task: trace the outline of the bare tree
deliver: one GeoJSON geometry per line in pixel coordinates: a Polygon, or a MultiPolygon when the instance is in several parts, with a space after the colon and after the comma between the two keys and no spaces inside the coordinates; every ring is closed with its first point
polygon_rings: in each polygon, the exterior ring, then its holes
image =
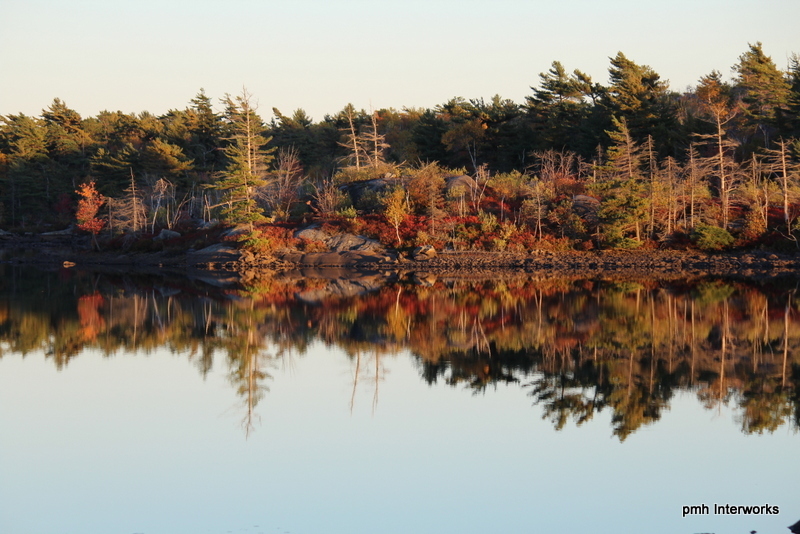
{"type": "Polygon", "coordinates": [[[771,150],[767,150],[767,157],[768,169],[776,177],[781,189],[782,195],[782,203],[785,223],[788,235],[791,235],[792,228],[792,224],[797,215],[792,209],[791,204],[797,199],[798,193],[797,188],[800,175],[800,166],[790,160],[789,153],[789,144],[781,137],[777,144],[778,148],[771,150]]]}
{"type": "Polygon", "coordinates": [[[150,219],[151,232],[155,231],[156,224],[160,221],[164,226],[171,227],[175,219],[177,210],[176,206],[175,187],[172,183],[163,178],[158,178],[149,188],[149,193],[147,196],[151,220],[150,219]]]}
{"type": "Polygon", "coordinates": [[[348,158],[352,165],[357,169],[361,169],[363,163],[368,160],[362,137],[360,136],[355,124],[355,111],[352,104],[349,104],[345,107],[344,112],[348,122],[348,126],[343,131],[345,134],[345,141],[339,143],[339,145],[349,149],[351,152],[348,158]]]}
{"type": "Polygon", "coordinates": [[[722,227],[727,229],[729,222],[730,193],[732,189],[735,176],[735,164],[729,153],[737,146],[735,142],[727,137],[726,127],[739,113],[739,103],[731,99],[722,83],[718,72],[714,72],[710,75],[702,77],[696,92],[706,115],[705,119],[715,127],[715,133],[699,136],[714,147],[716,154],[711,158],[715,163],[715,171],[718,181],[718,188],[722,211],[722,227]]]}
{"type": "Polygon", "coordinates": [[[707,191],[706,185],[709,171],[707,162],[698,155],[696,146],[693,142],[688,149],[688,161],[684,169],[684,178],[683,183],[686,190],[689,190],[683,195],[689,197],[688,229],[694,229],[699,213],[698,203],[701,197],[706,196],[702,194],[707,191]]]}
{"type": "Polygon", "coordinates": [[[333,215],[341,206],[345,200],[345,195],[336,185],[332,178],[326,178],[312,185],[314,192],[312,195],[313,201],[308,201],[311,208],[315,215],[326,217],[333,215]]]}
{"type": "Polygon", "coordinates": [[[385,162],[384,153],[390,146],[385,140],[385,135],[379,134],[377,121],[378,115],[377,111],[371,114],[371,121],[365,132],[361,136],[362,143],[368,151],[367,159],[371,167],[376,168],[385,162]]]}
{"type": "Polygon", "coordinates": [[[130,186],[125,190],[125,195],[121,198],[117,199],[109,198],[107,203],[109,214],[109,229],[112,233],[115,231],[128,231],[137,232],[145,227],[146,223],[146,215],[142,191],[138,188],[132,170],[131,172],[130,186]]]}
{"type": "Polygon", "coordinates": [[[274,217],[278,219],[287,219],[293,205],[299,201],[301,190],[305,177],[296,147],[280,148],[276,160],[276,167],[265,186],[259,188],[257,193],[260,199],[269,209],[274,217]]]}

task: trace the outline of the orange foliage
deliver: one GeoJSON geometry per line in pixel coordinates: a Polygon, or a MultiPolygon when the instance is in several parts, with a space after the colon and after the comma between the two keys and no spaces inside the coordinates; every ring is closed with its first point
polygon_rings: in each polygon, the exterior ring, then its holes
{"type": "Polygon", "coordinates": [[[105,299],[99,293],[95,292],[94,294],[81,296],[78,300],[77,309],[81,326],[80,334],[84,341],[89,342],[95,340],[98,334],[104,330],[105,322],[98,309],[105,303],[105,299]]]}
{"type": "Polygon", "coordinates": [[[94,236],[101,231],[105,225],[107,221],[96,217],[99,210],[106,201],[105,197],[96,190],[94,181],[82,184],[76,192],[81,198],[78,202],[78,208],[76,214],[79,229],[91,232],[94,236]]]}

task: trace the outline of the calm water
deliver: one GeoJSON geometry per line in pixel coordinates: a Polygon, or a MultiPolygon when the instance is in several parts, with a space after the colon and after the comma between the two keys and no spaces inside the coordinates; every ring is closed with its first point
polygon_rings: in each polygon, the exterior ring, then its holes
{"type": "Polygon", "coordinates": [[[800,433],[800,305],[794,280],[768,285],[714,281],[666,284],[600,281],[449,282],[427,278],[387,285],[372,277],[344,283],[298,277],[271,280],[245,290],[218,289],[198,282],[69,272],[41,273],[0,264],[0,532],[9,534],[94,533],[498,533],[517,532],[782,533],[800,517],[800,433]],[[778,515],[714,515],[713,504],[779,506],[778,515]],[[682,506],[708,504],[710,514],[682,517],[682,506]]]}

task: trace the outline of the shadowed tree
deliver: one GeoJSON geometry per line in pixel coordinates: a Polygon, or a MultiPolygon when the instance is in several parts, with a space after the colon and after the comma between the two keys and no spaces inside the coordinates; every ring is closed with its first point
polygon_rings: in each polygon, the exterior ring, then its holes
{"type": "Polygon", "coordinates": [[[654,138],[656,151],[660,154],[673,152],[674,139],[677,134],[677,111],[676,104],[668,89],[668,83],[660,79],[659,75],[649,66],[635,64],[620,51],[611,61],[610,73],[610,83],[603,104],[611,116],[626,119],[631,134],[636,142],[643,143],[649,134],[654,138]]]}
{"type": "Polygon", "coordinates": [[[791,87],[783,72],[778,69],[772,59],[763,52],[762,43],[749,44],[749,50],[739,57],[739,61],[733,68],[737,75],[734,81],[736,89],[741,95],[744,120],[750,139],[760,145],[769,148],[776,133],[781,134],[788,132],[786,117],[791,87]]]}

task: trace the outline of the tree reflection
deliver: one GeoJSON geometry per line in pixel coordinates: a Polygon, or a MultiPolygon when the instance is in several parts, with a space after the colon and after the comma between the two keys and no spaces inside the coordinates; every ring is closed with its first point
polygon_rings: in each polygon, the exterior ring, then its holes
{"type": "Polygon", "coordinates": [[[243,292],[217,289],[192,280],[74,273],[33,274],[7,264],[0,269],[0,355],[43,351],[60,370],[89,347],[108,355],[130,351],[150,352],[162,346],[188,357],[203,376],[222,360],[233,387],[242,400],[243,428],[248,436],[258,421],[257,407],[269,391],[270,369],[291,354],[303,355],[314,341],[342,350],[352,362],[353,375],[348,402],[354,409],[358,389],[370,384],[373,410],[377,409],[381,382],[387,380],[386,358],[407,351],[417,362],[421,380],[482,392],[500,384],[519,384],[557,430],[571,423],[581,426],[605,409],[610,412],[612,434],[622,441],[644,426],[656,423],[679,391],[691,392],[709,411],[732,405],[744,433],[773,432],[785,424],[800,428],[800,395],[796,386],[800,372],[800,323],[794,282],[762,285],[714,280],[669,283],[568,280],[437,281],[424,287],[415,285],[411,276],[394,281],[349,282],[347,293],[340,282],[286,275],[263,280],[243,292]],[[367,288],[371,291],[354,295],[353,287],[367,288]]]}

